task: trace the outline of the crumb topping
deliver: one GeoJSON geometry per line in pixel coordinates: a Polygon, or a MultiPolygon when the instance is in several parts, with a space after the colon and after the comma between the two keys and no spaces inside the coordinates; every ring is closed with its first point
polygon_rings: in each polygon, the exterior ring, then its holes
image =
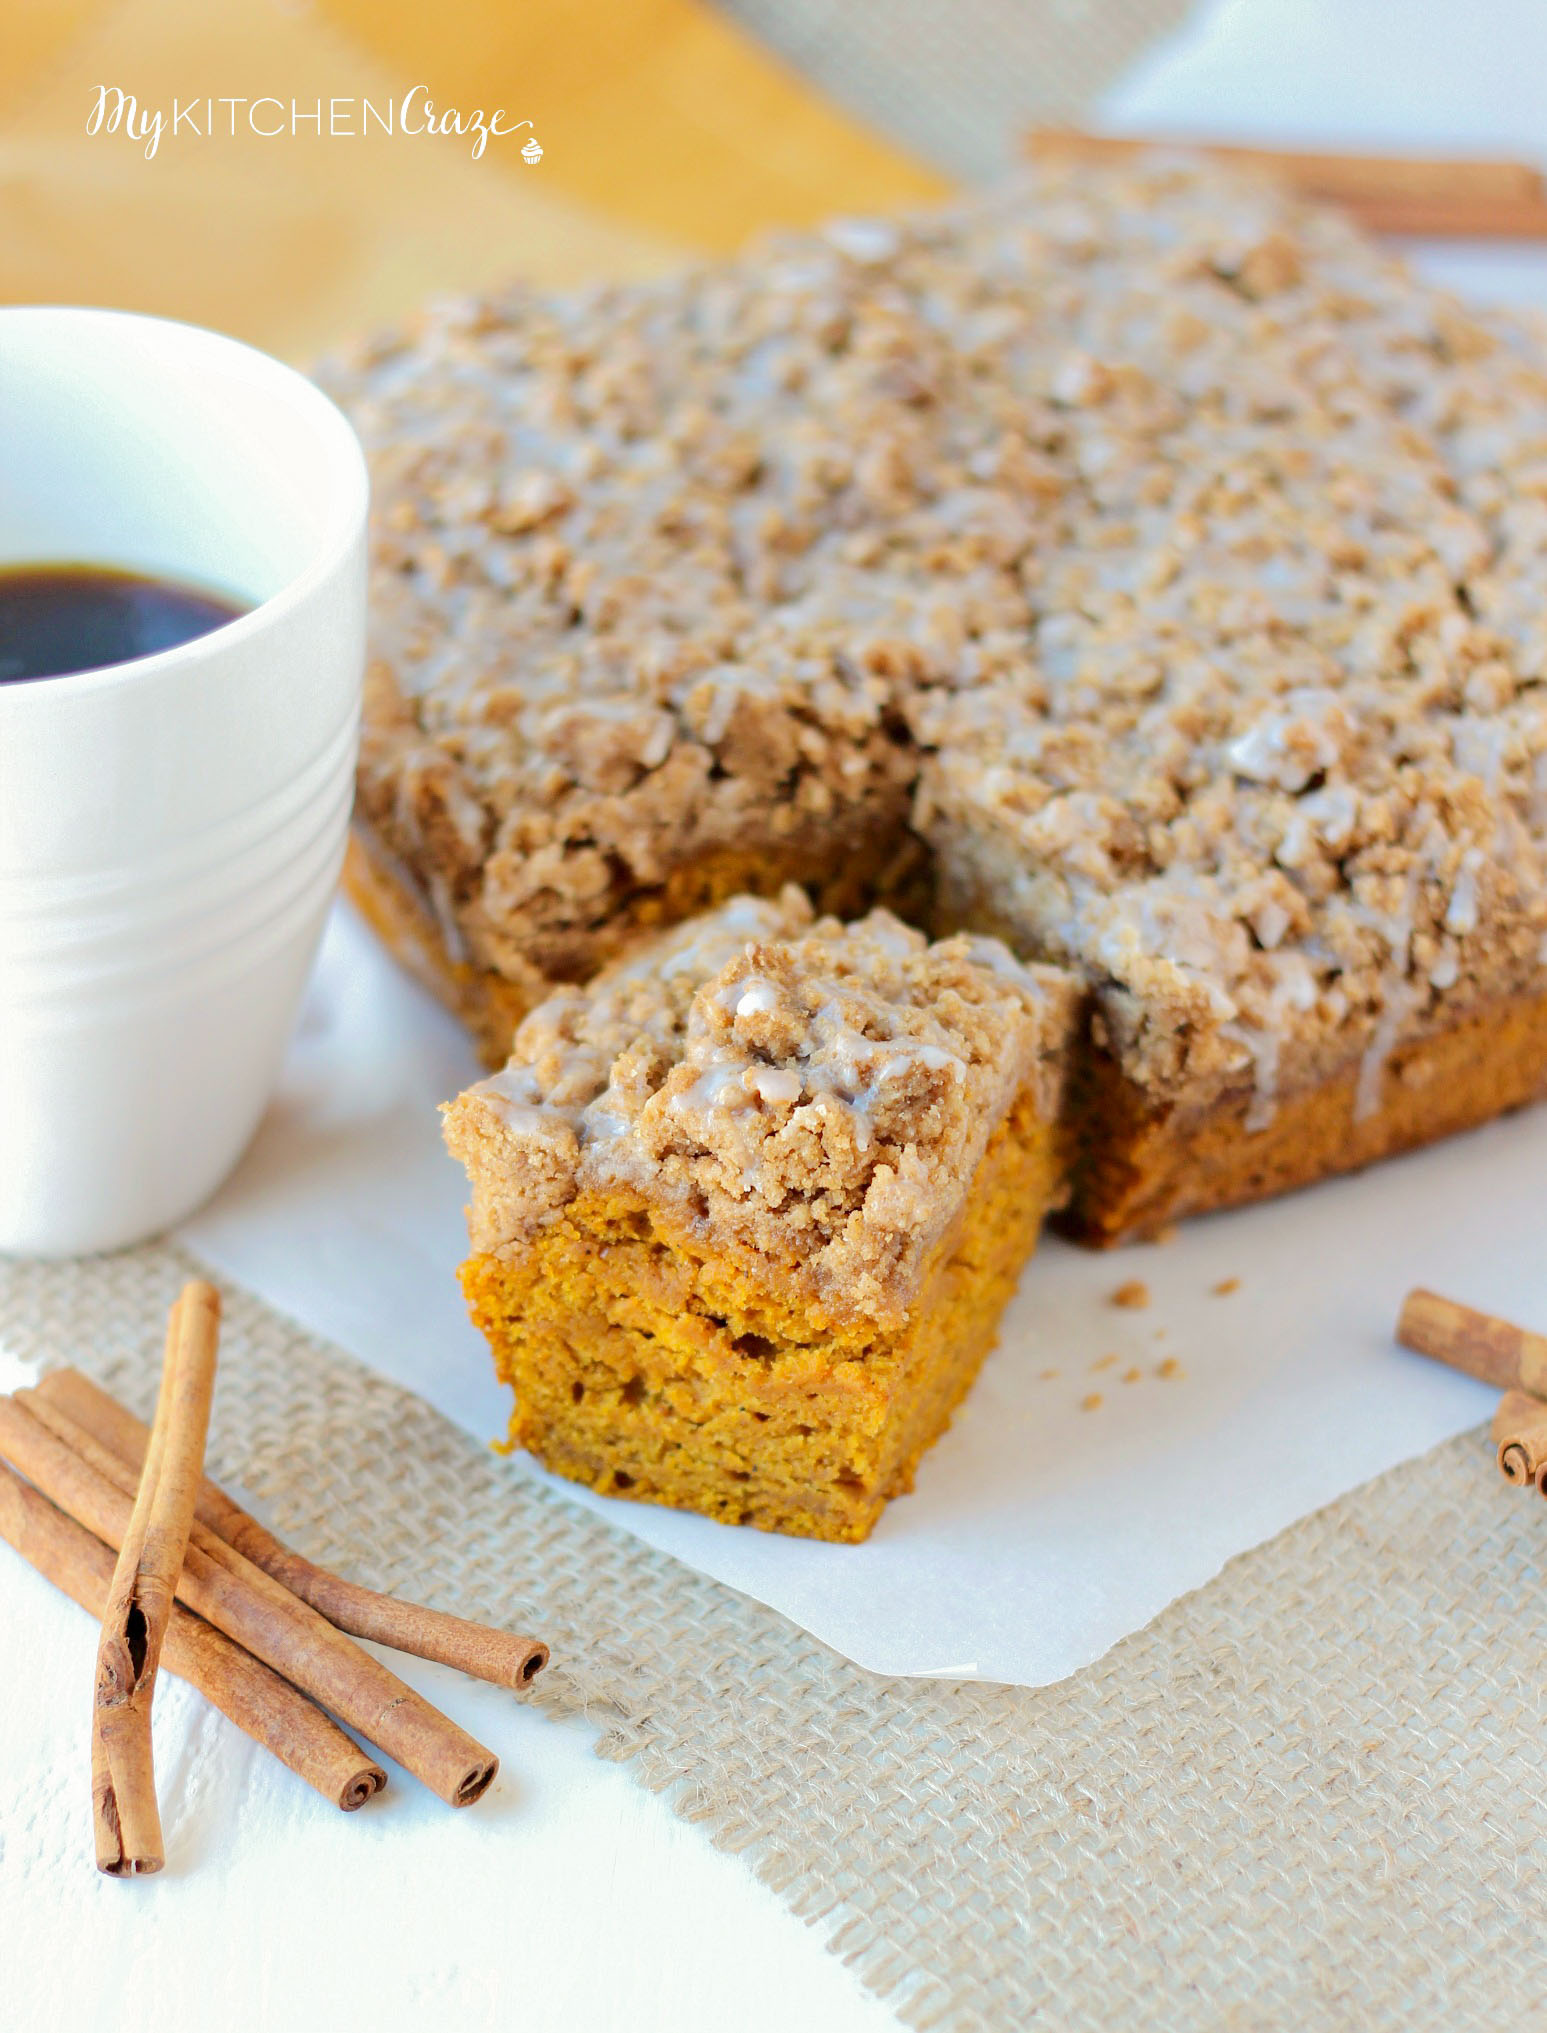
{"type": "Polygon", "coordinates": [[[1216,167],[1160,158],[1113,166],[1049,164],[937,214],[786,238],[735,264],[560,300],[519,293],[439,310],[413,339],[370,350],[335,377],[372,453],[374,662],[361,765],[361,810],[423,879],[456,950],[503,971],[586,971],[622,898],[708,848],[883,811],[920,770],[915,822],[1021,951],[1071,964],[1097,992],[1102,1030],[1129,1076],[1170,1099],[1251,1083],[1264,1120],[1280,1088],[1362,1054],[1361,1106],[1374,1107],[1391,1047],[1469,1001],[1542,985],[1547,928],[1547,352],[1528,320],[1467,312],[1331,215],[1216,167]]]}
{"type": "Polygon", "coordinates": [[[448,1106],[446,1141],[471,1172],[473,1246],[483,1251],[518,1242],[582,1191],[623,1186],[773,1275],[800,1278],[825,1302],[880,1318],[904,1309],[932,1248],[959,1216],[968,1184],[991,1136],[1020,1091],[1035,1082],[1043,1114],[1057,1111],[1062,1048],[1072,1015],[1073,984],[1050,969],[1023,967],[994,939],[962,935],[933,944],[883,910],[850,925],[814,917],[802,893],[790,887],[778,900],[743,897],[650,943],[588,987],[558,992],[521,1023],[508,1066],[448,1106]]]}

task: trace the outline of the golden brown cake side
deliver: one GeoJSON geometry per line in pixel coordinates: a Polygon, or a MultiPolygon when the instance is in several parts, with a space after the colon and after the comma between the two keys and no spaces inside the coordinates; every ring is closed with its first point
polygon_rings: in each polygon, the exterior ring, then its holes
{"type": "Polygon", "coordinates": [[[359,818],[352,824],[342,877],[344,892],[399,964],[466,1025],[485,1064],[493,1066],[502,1062],[517,1024],[545,987],[536,981],[521,985],[451,957],[443,927],[405,866],[389,857],[359,818]]]}
{"type": "Polygon", "coordinates": [[[607,1494],[699,1511],[722,1521],[826,1540],[860,1540],[869,1533],[889,1498],[911,1488],[919,1459],[945,1428],[996,1339],[999,1317],[1035,1244],[1042,1212],[1057,1196],[1062,1168],[1054,1131],[1028,1093],[995,1133],[971,1181],[958,1222],[939,1244],[901,1328],[837,1318],[753,1283],[742,1266],[706,1251],[701,1238],[671,1226],[638,1195],[595,1193],[578,1200],[528,1248],[473,1255],[461,1275],[474,1320],[489,1339],[499,1375],[515,1392],[509,1438],[556,1472],[607,1494]]]}
{"type": "Polygon", "coordinates": [[[811,1536],[862,1537],[945,1423],[991,1344],[999,1313],[1067,1171],[1060,1112],[1075,991],[1066,976],[1020,966],[998,942],[964,937],[933,944],[884,911],[851,925],[820,919],[793,889],[774,901],[744,897],[644,944],[590,985],[550,997],[518,1029],[509,1065],[447,1108],[446,1142],[469,1170],[472,1257],[463,1273],[470,1304],[517,1396],[512,1435],[558,1470],[603,1488],[811,1536]]]}
{"type": "Polygon", "coordinates": [[[1383,1068],[1377,1105],[1360,1110],[1361,1062],[1353,1061],[1306,1089],[1278,1097],[1270,1121],[1256,1121],[1257,1093],[1250,1083],[1195,1110],[1154,1109],[1108,1054],[1089,1045],[1075,1057],[1073,1110],[1078,1122],[1069,1204],[1056,1223],[1079,1240],[1100,1247],[1154,1232],[1181,1218],[1265,1199],[1481,1125],[1511,1110],[1547,1097],[1547,994],[1515,996],[1454,1016],[1444,1029],[1393,1048],[1383,1068]]]}

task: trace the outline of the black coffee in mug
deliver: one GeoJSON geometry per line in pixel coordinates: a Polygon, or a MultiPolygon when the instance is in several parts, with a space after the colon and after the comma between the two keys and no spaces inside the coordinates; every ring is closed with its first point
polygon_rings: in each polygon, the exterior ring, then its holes
{"type": "Polygon", "coordinates": [[[50,677],[146,657],[203,636],[239,617],[248,609],[221,595],[168,580],[105,567],[62,563],[0,568],[0,684],[50,677]]]}

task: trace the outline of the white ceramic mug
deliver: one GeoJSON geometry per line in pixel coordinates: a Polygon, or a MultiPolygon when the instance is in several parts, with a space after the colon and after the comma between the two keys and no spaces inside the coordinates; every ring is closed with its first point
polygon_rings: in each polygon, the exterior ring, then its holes
{"type": "Polygon", "coordinates": [[[351,799],[364,652],[366,472],[358,441],[339,411],[302,376],[232,339],[173,323],[104,310],[0,308],[0,568],[30,563],[105,565],[221,591],[251,610],[212,633],[149,657],[71,674],[0,684],[0,1250],[61,1255],[124,1245],[177,1221],[217,1187],[249,1141],[277,1072],[339,869],[351,799]]]}

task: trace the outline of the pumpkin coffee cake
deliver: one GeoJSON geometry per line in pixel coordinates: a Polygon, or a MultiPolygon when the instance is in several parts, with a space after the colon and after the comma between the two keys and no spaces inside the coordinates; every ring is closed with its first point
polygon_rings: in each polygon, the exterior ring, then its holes
{"type": "Polygon", "coordinates": [[[739,897],[690,925],[661,934],[585,988],[561,989],[519,1026],[509,1064],[446,1109],[446,1142],[470,1172],[472,1254],[462,1273],[468,1300],[516,1397],[510,1436],[554,1470],[596,1488],[807,1537],[861,1540],[946,1424],[994,1340],[999,1317],[1065,1173],[1058,1118],[1074,985],[1052,969],[1023,967],[996,940],[964,935],[934,944],[883,910],[850,925],[820,918],[794,888],[775,900],[739,897]]]}
{"type": "Polygon", "coordinates": [[[365,354],[340,384],[371,450],[376,492],[373,673],[361,765],[355,893],[503,1058],[513,1020],[554,981],[584,981],[635,938],[729,892],[799,879],[846,916],[880,899],[946,933],[971,927],[1073,971],[1086,986],[1071,1223],[1096,1242],[1283,1189],[1483,1120],[1547,1087],[1547,386],[1542,335],[1520,319],[1467,312],[1333,216],[1218,167],[1157,158],[1116,165],[1049,163],[936,214],[788,238],[736,264],[558,302],[521,293],[437,312],[418,335],[365,354]]]}

